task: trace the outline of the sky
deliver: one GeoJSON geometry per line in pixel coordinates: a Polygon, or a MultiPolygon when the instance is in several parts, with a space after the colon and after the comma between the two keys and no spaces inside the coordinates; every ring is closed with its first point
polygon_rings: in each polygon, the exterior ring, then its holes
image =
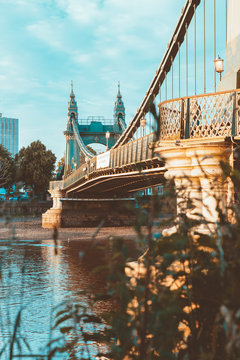
{"type": "Polygon", "coordinates": [[[87,118],[87,116],[103,116],[108,119],[113,118],[113,110],[117,92],[117,85],[119,80],[126,111],[126,121],[130,121],[141,102],[160,63],[186,0],[17,0],[0,0],[0,111],[4,116],[19,118],[19,148],[28,146],[31,142],[40,139],[59,159],[64,155],[65,141],[63,133],[66,126],[67,103],[69,99],[71,79],[73,80],[75,93],[79,111],[79,118],[87,118]]]}

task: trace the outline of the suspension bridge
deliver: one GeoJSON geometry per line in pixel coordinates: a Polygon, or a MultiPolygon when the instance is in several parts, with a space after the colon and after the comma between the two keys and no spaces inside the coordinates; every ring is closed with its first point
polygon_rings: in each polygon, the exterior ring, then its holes
{"type": "MultiPolygon", "coordinates": [[[[136,191],[161,184],[164,178],[174,179],[176,187],[181,187],[187,176],[189,194],[201,198],[201,210],[205,216],[214,219],[214,194],[209,195],[210,179],[220,175],[219,161],[226,161],[233,165],[238,163],[233,157],[233,149],[238,146],[240,135],[240,29],[238,18],[240,4],[238,0],[187,0],[182,10],[180,17],[161,62],[133,118],[127,126],[125,120],[125,110],[119,85],[114,111],[114,119],[106,124],[102,118],[91,118],[79,121],[75,95],[72,88],[68,105],[67,128],[65,132],[66,146],[64,176],[62,180],[51,181],[49,191],[53,199],[53,207],[43,215],[43,227],[62,226],[73,224],[69,210],[73,212],[78,222],[76,214],[79,208],[87,210],[87,204],[108,202],[110,207],[119,200],[127,198],[136,191]],[[106,151],[99,155],[94,155],[88,145],[94,141],[106,145],[106,151]],[[222,78],[223,61],[217,54],[217,50],[225,57],[226,69],[222,78]],[[203,173],[208,174],[208,179],[203,173]]],[[[226,182],[222,185],[221,192],[224,199],[228,197],[232,185],[226,182]]]]}

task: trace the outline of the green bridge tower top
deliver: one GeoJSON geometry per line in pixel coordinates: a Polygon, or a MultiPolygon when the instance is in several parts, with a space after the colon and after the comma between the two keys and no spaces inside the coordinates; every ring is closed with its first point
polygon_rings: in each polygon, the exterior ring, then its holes
{"type": "Polygon", "coordinates": [[[82,157],[82,150],[77,142],[76,135],[74,133],[73,126],[74,120],[76,122],[78,133],[77,137],[80,137],[84,146],[96,143],[105,145],[108,149],[113,146],[124,131],[126,127],[125,116],[125,109],[120,90],[120,83],[118,83],[118,91],[114,108],[114,115],[112,119],[104,119],[104,117],[98,116],[90,116],[86,119],[79,119],[77,103],[73,89],[73,82],[71,82],[71,89],[67,113],[67,125],[64,133],[66,140],[65,165],[64,176],[68,175],[80,165],[82,157]]]}
{"type": "Polygon", "coordinates": [[[116,123],[120,126],[121,126],[120,123],[121,121],[126,128],[125,117],[125,109],[120,90],[120,82],[118,82],[118,90],[117,97],[115,102],[114,113],[114,119],[116,123]]]}
{"type": "Polygon", "coordinates": [[[73,89],[73,81],[71,81],[71,89],[70,98],[68,104],[67,121],[68,124],[73,116],[77,121],[78,117],[78,110],[77,103],[75,97],[75,95],[73,89]]]}

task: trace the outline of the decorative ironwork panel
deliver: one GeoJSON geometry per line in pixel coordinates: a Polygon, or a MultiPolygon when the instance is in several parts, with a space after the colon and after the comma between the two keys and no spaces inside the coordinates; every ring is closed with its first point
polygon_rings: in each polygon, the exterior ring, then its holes
{"type": "Polygon", "coordinates": [[[122,146],[120,146],[119,149],[119,167],[121,167],[122,163],[122,146]]]}
{"type": "Polygon", "coordinates": [[[141,160],[146,160],[147,158],[147,145],[148,145],[147,141],[147,137],[146,136],[143,138],[142,149],[142,153],[141,160]]]}
{"type": "Polygon", "coordinates": [[[118,153],[117,157],[118,157],[117,163],[117,167],[120,167],[120,163],[121,151],[121,147],[118,148],[118,153]]]}
{"type": "Polygon", "coordinates": [[[118,150],[120,149],[117,148],[115,149],[114,150],[114,167],[117,167],[118,165],[117,160],[118,162],[118,150]]]}
{"type": "Polygon", "coordinates": [[[132,156],[133,146],[133,142],[132,141],[128,143],[128,164],[131,164],[132,162],[132,156]]]}
{"type": "Polygon", "coordinates": [[[137,141],[136,139],[133,143],[132,154],[132,163],[135,163],[136,162],[137,148],[137,141]]]}
{"type": "Polygon", "coordinates": [[[137,149],[137,157],[136,161],[139,162],[141,161],[142,145],[142,138],[141,138],[137,140],[138,144],[137,149]]]}
{"type": "Polygon", "coordinates": [[[157,134],[153,133],[149,135],[148,144],[148,159],[151,159],[153,156],[153,152],[152,148],[149,147],[150,144],[153,143],[156,137],[156,135],[157,134]]]}
{"type": "Polygon", "coordinates": [[[149,159],[152,157],[151,154],[151,148],[150,150],[149,145],[151,142],[151,135],[149,135],[147,139],[147,142],[146,147],[147,145],[146,152],[146,158],[149,159]]]}
{"type": "Polygon", "coordinates": [[[110,150],[110,168],[113,168],[114,166],[114,150],[110,150]]]}
{"type": "Polygon", "coordinates": [[[232,131],[232,123],[234,108],[234,99],[235,93],[234,92],[230,93],[222,93],[196,97],[190,98],[190,138],[208,137],[225,136],[230,136],[232,131]]]}
{"type": "Polygon", "coordinates": [[[125,165],[125,156],[126,148],[125,144],[122,148],[122,165],[125,165]]]}
{"type": "Polygon", "coordinates": [[[79,167],[79,168],[66,178],[64,180],[64,188],[72,184],[77,181],[83,177],[87,175],[87,164],[83,164],[83,165],[79,167]]]}
{"type": "Polygon", "coordinates": [[[124,165],[124,153],[125,149],[124,145],[122,146],[121,147],[121,164],[120,162],[121,166],[124,165]]]}
{"type": "Polygon", "coordinates": [[[124,165],[124,160],[125,146],[121,146],[121,166],[124,165]]]}
{"type": "Polygon", "coordinates": [[[230,136],[234,134],[240,135],[240,95],[239,91],[229,91],[185,98],[163,102],[159,107],[160,115],[160,138],[163,140],[176,140],[180,138],[200,138],[224,136],[230,136]]]}
{"type": "Polygon", "coordinates": [[[125,166],[128,162],[128,154],[129,148],[128,144],[125,144],[124,147],[125,148],[124,153],[124,164],[125,166]]]}
{"type": "Polygon", "coordinates": [[[118,153],[118,148],[117,148],[115,149],[114,150],[114,166],[116,169],[117,165],[118,153]]]}
{"type": "Polygon", "coordinates": [[[155,133],[151,133],[148,137],[147,153],[147,158],[150,159],[152,158],[152,150],[149,145],[154,142],[155,138],[155,133]]]}
{"type": "Polygon", "coordinates": [[[116,149],[112,149],[114,150],[111,150],[111,153],[113,157],[113,162],[112,165],[113,163],[112,167],[114,168],[116,165],[116,149]]]}
{"type": "Polygon", "coordinates": [[[180,137],[181,114],[181,107],[182,103],[181,98],[177,100],[163,103],[160,107],[160,138],[163,140],[179,139],[180,137]]]}

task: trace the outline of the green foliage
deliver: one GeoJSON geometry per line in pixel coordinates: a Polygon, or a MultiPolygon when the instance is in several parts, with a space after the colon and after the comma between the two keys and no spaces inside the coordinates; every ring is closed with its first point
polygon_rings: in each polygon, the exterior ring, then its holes
{"type": "Polygon", "coordinates": [[[50,150],[46,150],[46,147],[39,141],[32,142],[27,148],[23,147],[16,156],[16,161],[18,169],[17,175],[18,181],[22,181],[26,187],[30,187],[32,190],[34,195],[40,196],[40,194],[44,194],[48,188],[49,182],[53,174],[56,157],[50,150]]]}
{"type": "MultiPolygon", "coordinates": [[[[90,349],[91,344],[101,344],[97,351],[112,360],[233,360],[240,359],[240,284],[239,280],[240,266],[240,217],[239,204],[232,202],[225,210],[221,206],[221,199],[216,198],[218,219],[214,225],[195,212],[193,217],[190,212],[195,206],[186,194],[187,209],[183,206],[176,219],[165,219],[160,216],[164,202],[162,197],[152,196],[151,204],[144,202],[137,210],[137,220],[135,226],[139,248],[145,253],[137,262],[129,262],[127,248],[121,238],[111,237],[108,242],[111,253],[109,265],[108,288],[107,293],[96,297],[98,301],[110,296],[112,303],[112,312],[100,316],[82,304],[78,304],[70,300],[56,307],[54,330],[58,330],[59,335],[48,344],[48,359],[52,358],[58,353],[69,353],[69,359],[94,359],[90,349]],[[169,231],[164,231],[170,226],[169,231]]],[[[221,164],[226,179],[231,179],[237,193],[240,187],[239,173],[227,165],[221,164]]],[[[56,257],[58,232],[55,228],[53,235],[56,257]]],[[[16,329],[20,327],[20,316],[16,323],[16,329]]],[[[188,195],[188,189],[184,189],[188,195]]]]}
{"type": "MultiPolygon", "coordinates": [[[[105,326],[103,323],[103,319],[93,313],[90,313],[89,307],[87,307],[83,304],[78,304],[71,300],[70,300],[58,305],[55,309],[55,322],[53,330],[58,330],[60,336],[51,341],[48,345],[48,357],[50,358],[57,353],[69,353],[71,359],[93,359],[93,357],[91,346],[94,343],[98,344],[102,343],[106,340],[105,331],[105,326]]],[[[82,291],[82,296],[86,296],[86,293],[82,291]]],[[[98,345],[98,352],[100,352],[100,348],[98,345]]]]}
{"type": "MultiPolygon", "coordinates": [[[[68,351],[74,359],[92,359],[90,352],[86,352],[89,342],[106,344],[105,352],[100,348],[98,353],[105,353],[108,359],[123,360],[231,360],[240,359],[240,288],[239,284],[240,262],[240,214],[238,205],[234,202],[226,209],[221,209],[221,199],[217,199],[218,220],[216,224],[209,223],[199,214],[190,215],[183,210],[176,219],[161,219],[160,215],[163,198],[155,195],[150,204],[144,203],[142,207],[137,209],[136,229],[139,248],[146,252],[137,262],[129,262],[127,249],[122,239],[111,237],[110,242],[111,256],[109,266],[108,288],[107,295],[111,297],[113,311],[100,317],[83,307],[70,303],[57,313],[55,326],[62,332],[62,347],[55,345],[55,351],[68,351]],[[84,344],[85,358],[81,348],[80,343],[84,344]],[[162,231],[171,225],[171,231],[162,231]],[[102,331],[99,331],[99,323],[103,324],[102,331]]],[[[223,163],[222,167],[227,177],[231,177],[237,191],[239,186],[238,174],[223,163]]],[[[187,198],[188,210],[194,209],[193,203],[187,198]]],[[[105,295],[99,295],[96,300],[103,299],[105,295]]]]}
{"type": "MultiPolygon", "coordinates": [[[[175,221],[172,233],[163,235],[162,230],[167,225],[159,221],[159,202],[153,199],[152,206],[146,213],[146,206],[143,210],[146,224],[146,214],[148,214],[147,228],[137,225],[138,238],[142,247],[143,242],[148,249],[139,264],[135,264],[123,267],[127,260],[124,246],[119,239],[115,239],[115,249],[111,264],[112,272],[110,279],[110,292],[118,305],[118,311],[112,314],[109,342],[111,346],[111,359],[139,360],[143,359],[150,360],[157,359],[168,360],[172,359],[197,360],[205,359],[212,360],[231,360],[240,358],[240,288],[239,284],[240,262],[240,214],[238,204],[231,204],[228,209],[222,210],[220,206],[220,199],[217,199],[218,222],[214,225],[208,222],[199,214],[193,217],[187,216],[185,212],[181,213],[175,221]]],[[[226,176],[231,176],[232,180],[239,188],[238,173],[227,168],[226,176]]],[[[194,207],[188,198],[188,209],[194,207]]],[[[226,165],[222,166],[225,172],[226,165]]]]}
{"type": "Polygon", "coordinates": [[[14,184],[15,178],[15,165],[14,160],[8,151],[1,144],[0,146],[0,187],[3,187],[7,189],[12,188],[10,187],[14,184]]]}

